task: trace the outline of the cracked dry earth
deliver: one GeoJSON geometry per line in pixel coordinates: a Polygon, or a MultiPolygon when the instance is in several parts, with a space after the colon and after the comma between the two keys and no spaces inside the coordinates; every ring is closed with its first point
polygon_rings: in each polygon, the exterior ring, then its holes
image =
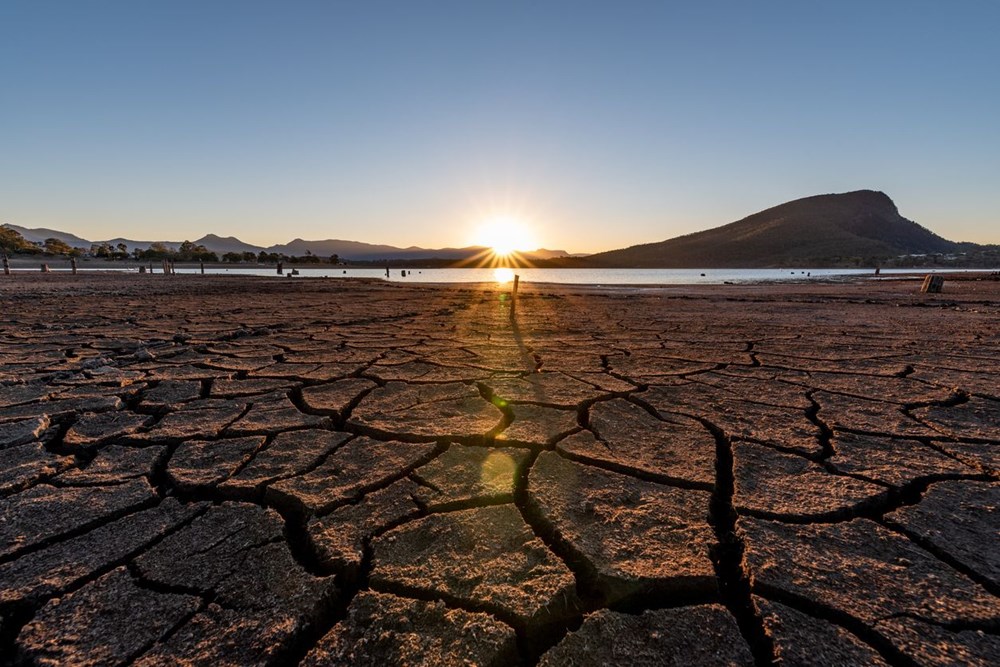
{"type": "Polygon", "coordinates": [[[1000,659],[1000,284],[950,281],[943,296],[921,297],[914,283],[607,290],[527,285],[514,326],[499,286],[409,286],[368,282],[189,276],[17,276],[0,282],[0,651],[7,663],[45,665],[535,665],[803,665],[996,665],[1000,659]]]}

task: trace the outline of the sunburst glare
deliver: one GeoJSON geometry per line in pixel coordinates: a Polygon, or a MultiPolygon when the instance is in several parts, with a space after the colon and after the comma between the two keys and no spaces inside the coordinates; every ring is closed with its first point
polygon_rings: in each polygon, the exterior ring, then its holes
{"type": "Polygon", "coordinates": [[[477,229],[474,238],[474,243],[491,249],[495,255],[506,256],[516,252],[521,252],[538,249],[533,232],[524,221],[510,216],[494,216],[482,222],[477,229]]]}

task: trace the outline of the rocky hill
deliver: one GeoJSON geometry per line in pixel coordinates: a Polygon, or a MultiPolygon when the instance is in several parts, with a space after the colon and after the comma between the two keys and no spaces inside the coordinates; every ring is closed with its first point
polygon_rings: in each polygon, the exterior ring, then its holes
{"type": "Polygon", "coordinates": [[[760,268],[765,267],[850,265],[857,260],[869,264],[906,255],[959,253],[978,246],[946,240],[916,223],[901,216],[892,200],[882,192],[863,190],[840,194],[826,194],[799,199],[770,208],[724,226],[663,241],[595,254],[585,259],[589,265],[612,267],[687,268],[760,268]]]}

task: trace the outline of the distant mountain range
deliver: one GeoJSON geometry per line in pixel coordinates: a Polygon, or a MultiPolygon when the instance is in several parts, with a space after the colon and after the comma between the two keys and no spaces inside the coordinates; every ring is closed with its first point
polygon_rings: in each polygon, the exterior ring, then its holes
{"type": "Polygon", "coordinates": [[[50,238],[56,238],[63,241],[72,247],[89,248],[92,242],[72,234],[56,230],[45,228],[37,228],[31,229],[8,223],[4,223],[4,226],[13,230],[20,234],[28,241],[34,243],[41,243],[50,238]]]}
{"type": "MultiPolygon", "coordinates": [[[[413,246],[402,248],[386,245],[376,245],[360,242],[344,240],[335,240],[309,241],[301,239],[296,239],[286,244],[272,246],[266,250],[293,256],[305,255],[308,251],[312,254],[325,257],[336,254],[342,258],[364,261],[385,259],[406,260],[442,259],[459,261],[481,256],[488,249],[478,246],[472,246],[460,248],[444,248],[430,249],[413,246]]],[[[528,258],[547,259],[568,255],[564,250],[539,249],[521,254],[528,258]]]]}
{"type": "MultiPolygon", "coordinates": [[[[55,238],[60,240],[75,248],[89,249],[94,244],[102,244],[106,243],[115,246],[120,243],[124,243],[130,251],[136,247],[145,249],[152,245],[154,241],[139,241],[122,238],[118,238],[96,241],[88,240],[68,232],[46,228],[28,228],[6,222],[4,226],[16,231],[28,241],[34,243],[43,243],[46,239],[55,238]]],[[[175,250],[181,245],[182,241],[173,242],[167,241],[155,241],[175,250]]]]}
{"type": "MultiPolygon", "coordinates": [[[[192,242],[220,255],[231,252],[276,253],[292,256],[311,254],[325,258],[336,254],[343,260],[367,261],[388,260],[416,260],[437,259],[458,261],[471,259],[482,255],[486,249],[478,246],[433,249],[413,246],[404,248],[337,239],[317,240],[305,240],[297,238],[288,243],[266,247],[249,244],[231,236],[223,237],[213,234],[208,234],[192,242]]],[[[12,224],[5,225],[18,232],[27,240],[38,244],[49,238],[58,238],[71,246],[88,249],[94,244],[107,243],[114,246],[123,243],[130,251],[137,247],[145,249],[155,242],[117,238],[104,241],[90,241],[69,233],[45,228],[27,228],[12,224]]],[[[539,249],[521,254],[528,260],[544,260],[568,255],[564,250],[539,249]]],[[[157,241],[166,247],[175,250],[180,247],[182,241],[157,241]]]]}
{"type": "MultiPolygon", "coordinates": [[[[666,240],[585,256],[569,256],[564,251],[540,249],[512,259],[519,265],[551,267],[609,268],[737,268],[902,265],[997,266],[1000,262],[1000,246],[950,241],[901,216],[895,204],[885,193],[869,190],[819,195],[784,203],[723,226],[666,240]]],[[[309,241],[301,239],[265,248],[246,243],[236,238],[208,234],[194,242],[219,254],[268,251],[293,256],[311,254],[324,258],[335,254],[346,261],[403,261],[429,266],[466,265],[490,252],[481,247],[427,249],[418,247],[403,248],[334,239],[309,241]]],[[[27,239],[37,243],[54,236],[75,247],[89,248],[92,242],[67,233],[49,229],[30,229],[8,224],[27,239]]],[[[147,248],[152,242],[112,238],[111,245],[123,243],[129,248],[147,248]]],[[[165,246],[176,249],[181,242],[163,242],[165,246]]]]}
{"type": "Polygon", "coordinates": [[[633,268],[742,268],[870,265],[903,256],[972,254],[986,250],[996,253],[1000,247],[950,241],[901,216],[892,200],[882,192],[862,190],[848,193],[818,195],[784,203],[723,226],[654,243],[638,245],[588,256],[583,261],[587,266],[633,268]]]}

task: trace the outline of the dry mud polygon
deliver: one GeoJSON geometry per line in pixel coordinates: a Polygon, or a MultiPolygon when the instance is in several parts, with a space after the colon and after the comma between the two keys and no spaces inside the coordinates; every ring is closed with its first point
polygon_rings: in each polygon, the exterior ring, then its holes
{"type": "Polygon", "coordinates": [[[918,295],[915,282],[599,289],[523,284],[516,319],[510,320],[506,285],[389,285],[378,281],[196,276],[18,274],[0,279],[0,664],[35,665],[536,665],[937,665],[1000,664],[1000,281],[947,281],[944,295],[918,295]]]}

